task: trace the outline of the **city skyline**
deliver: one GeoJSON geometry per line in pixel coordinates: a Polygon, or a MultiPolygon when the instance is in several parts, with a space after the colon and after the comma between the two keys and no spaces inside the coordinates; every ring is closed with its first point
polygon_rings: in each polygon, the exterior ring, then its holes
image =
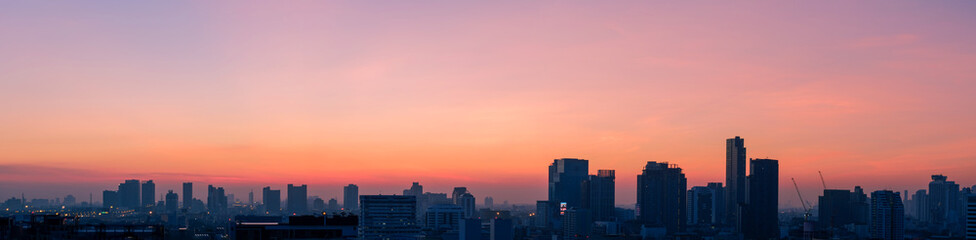
{"type": "Polygon", "coordinates": [[[362,194],[395,194],[416,181],[439,193],[462,185],[483,196],[527,205],[545,197],[545,167],[557,158],[590,159],[590,169],[616,170],[616,202],[621,205],[635,203],[636,176],[647,161],[669,162],[682,168],[690,187],[725,181],[724,139],[739,135],[745,139],[749,158],[779,159],[779,205],[799,208],[790,179],[795,178],[804,195],[818,196],[823,187],[817,172],[822,170],[828,189],[922,190],[931,175],[942,174],[964,185],[976,183],[976,110],[972,62],[976,61],[976,34],[971,32],[976,2],[867,2],[779,3],[560,3],[445,3],[434,7],[350,2],[267,5],[244,3],[233,5],[178,1],[161,3],[80,3],[0,2],[0,31],[17,33],[0,40],[0,130],[0,198],[20,197],[21,193],[38,198],[97,195],[126,179],[154,180],[156,198],[170,190],[180,193],[181,182],[194,182],[194,196],[206,196],[206,185],[220,186],[240,197],[269,185],[284,190],[287,184],[309,184],[308,195],[341,199],[341,186],[359,184],[362,194]]]}

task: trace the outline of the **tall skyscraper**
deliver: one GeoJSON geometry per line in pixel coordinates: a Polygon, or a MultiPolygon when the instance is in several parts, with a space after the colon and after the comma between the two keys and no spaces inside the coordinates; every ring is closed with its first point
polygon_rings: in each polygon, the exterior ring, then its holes
{"type": "Polygon", "coordinates": [[[155,203],[154,199],[155,193],[155,185],[153,181],[154,180],[148,180],[142,184],[142,189],[141,200],[142,198],[141,206],[144,207],[151,207],[156,204],[155,203]]]}
{"type": "Polygon", "coordinates": [[[193,191],[192,182],[184,182],[182,185],[183,189],[182,194],[183,192],[183,201],[182,201],[184,210],[185,209],[189,209],[192,205],[193,199],[193,191]]]}
{"type": "Polygon", "coordinates": [[[726,198],[726,205],[725,209],[727,218],[726,222],[733,227],[737,233],[741,233],[742,229],[741,223],[742,211],[745,206],[746,200],[746,149],[744,145],[744,139],[738,136],[726,140],[726,198]]]}
{"type": "Polygon", "coordinates": [[[748,196],[747,200],[746,211],[743,215],[743,233],[746,239],[780,239],[778,223],[778,161],[771,159],[752,159],[750,162],[750,174],[747,179],[748,185],[748,196]]]}
{"type": "Polygon", "coordinates": [[[665,227],[667,230],[667,234],[673,234],[683,230],[685,223],[686,195],[687,181],[681,169],[674,165],[670,165],[665,162],[660,163],[649,161],[642,172],[637,178],[637,199],[639,219],[644,225],[651,226],[665,227]]]}
{"type": "Polygon", "coordinates": [[[904,208],[903,203],[899,194],[889,190],[880,190],[871,193],[870,216],[870,233],[872,239],[897,240],[901,240],[905,239],[904,234],[905,231],[904,226],[905,221],[904,214],[904,208]]]}
{"type": "Polygon", "coordinates": [[[343,190],[343,196],[344,200],[343,203],[343,208],[348,211],[354,212],[359,209],[359,190],[358,186],[353,184],[348,184],[350,185],[345,186],[343,190]]]}
{"type": "Polygon", "coordinates": [[[591,175],[589,179],[589,204],[588,208],[590,209],[593,221],[611,221],[615,220],[614,216],[615,208],[615,171],[603,169],[598,171],[597,175],[591,175]]]}
{"type": "Polygon", "coordinates": [[[359,238],[366,240],[409,239],[415,239],[420,237],[420,229],[416,224],[416,208],[417,204],[415,196],[379,195],[365,195],[360,196],[361,206],[359,221],[359,238]]]}
{"type": "Polygon", "coordinates": [[[169,190],[165,196],[165,207],[167,211],[167,212],[174,213],[178,211],[179,207],[179,198],[177,194],[172,190],[169,190]]]}
{"type": "Polygon", "coordinates": [[[942,175],[932,175],[932,180],[929,184],[928,195],[928,199],[930,219],[930,223],[940,227],[940,229],[945,229],[947,225],[953,223],[959,219],[957,211],[959,207],[961,199],[959,195],[959,185],[952,181],[948,181],[946,176],[942,175]]]}
{"type": "Polygon", "coordinates": [[[280,190],[272,190],[269,186],[262,188],[262,200],[264,204],[266,213],[271,214],[275,214],[280,213],[281,209],[281,195],[280,190]]]}
{"type": "Polygon", "coordinates": [[[727,202],[725,198],[727,198],[726,189],[721,182],[712,182],[706,184],[706,187],[712,191],[713,203],[713,218],[711,222],[716,225],[720,225],[724,224],[727,219],[726,212],[727,202]]]}
{"type": "Polygon", "coordinates": [[[859,186],[855,186],[854,190],[851,194],[851,208],[852,218],[853,224],[858,225],[868,225],[871,217],[870,210],[870,203],[868,202],[868,198],[863,189],[859,186]]]}
{"type": "Polygon", "coordinates": [[[287,189],[288,199],[288,205],[287,205],[289,212],[294,213],[301,214],[307,212],[308,208],[307,189],[307,185],[296,186],[288,183],[287,189]]]}
{"type": "MultiPolygon", "coordinates": [[[[549,167],[548,189],[549,197],[549,207],[554,208],[553,212],[557,214],[547,215],[553,219],[546,222],[556,223],[553,221],[559,218],[565,214],[565,209],[576,208],[588,208],[584,204],[584,200],[587,196],[584,195],[584,185],[588,180],[588,160],[569,158],[564,158],[560,159],[555,159],[549,167]]],[[[555,224],[555,226],[562,226],[562,224],[555,224]]]]}
{"type": "Polygon", "coordinates": [[[458,199],[458,206],[462,207],[464,211],[464,218],[477,218],[478,213],[476,207],[476,198],[472,194],[468,193],[463,193],[465,194],[460,195],[458,199]]]}
{"type": "Polygon", "coordinates": [[[912,197],[913,201],[912,200],[913,208],[915,211],[915,218],[922,222],[927,222],[931,220],[931,216],[929,212],[929,208],[927,191],[923,189],[917,191],[912,197]]]}
{"type": "Polygon", "coordinates": [[[208,189],[207,206],[209,212],[215,213],[219,213],[225,211],[227,207],[227,197],[223,188],[224,187],[215,187],[212,185],[208,185],[208,189]]]}
{"type": "Polygon", "coordinates": [[[126,208],[134,209],[138,208],[141,204],[140,197],[140,184],[139,180],[132,179],[130,180],[125,180],[125,182],[119,185],[117,193],[118,193],[118,206],[126,208]]]}

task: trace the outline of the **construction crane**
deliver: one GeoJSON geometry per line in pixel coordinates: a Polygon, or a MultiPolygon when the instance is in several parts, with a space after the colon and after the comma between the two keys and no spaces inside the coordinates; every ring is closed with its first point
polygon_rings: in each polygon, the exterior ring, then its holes
{"type": "Polygon", "coordinates": [[[811,214],[810,208],[807,207],[807,203],[803,200],[802,195],[794,178],[791,178],[792,183],[793,182],[794,186],[802,205],[804,209],[804,221],[802,227],[803,235],[802,239],[807,240],[812,239],[813,235],[813,224],[810,220],[811,214]]]}
{"type": "Polygon", "coordinates": [[[824,190],[828,189],[827,188],[825,183],[824,178],[822,174],[822,173],[823,172],[818,170],[818,173],[820,177],[823,187],[824,190]]]}

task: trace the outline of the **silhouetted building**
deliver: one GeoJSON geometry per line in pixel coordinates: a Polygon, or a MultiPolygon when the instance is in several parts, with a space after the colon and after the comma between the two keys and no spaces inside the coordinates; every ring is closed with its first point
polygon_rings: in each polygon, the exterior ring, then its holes
{"type": "Polygon", "coordinates": [[[133,180],[125,180],[125,182],[119,185],[117,193],[118,193],[118,207],[123,207],[127,208],[134,209],[138,208],[141,204],[140,197],[140,184],[139,180],[133,180]]]}
{"type": "Polygon", "coordinates": [[[637,178],[638,183],[637,200],[637,209],[639,213],[639,219],[645,226],[658,227],[663,227],[667,230],[667,234],[673,234],[682,231],[685,225],[686,193],[687,185],[685,176],[680,168],[675,165],[670,165],[665,162],[661,163],[649,161],[642,172],[637,178]]]}
{"type": "Polygon", "coordinates": [[[967,207],[966,216],[966,231],[965,235],[967,240],[971,240],[976,239],[976,194],[971,194],[966,197],[966,203],[967,207]]]}
{"type": "Polygon", "coordinates": [[[481,219],[461,219],[459,226],[459,240],[481,240],[482,236],[481,219]]]}
{"type": "Polygon", "coordinates": [[[459,206],[451,204],[436,204],[427,209],[424,219],[425,227],[430,229],[443,231],[450,230],[458,231],[459,229],[460,220],[464,219],[464,209],[459,206]]]}
{"type": "Polygon", "coordinates": [[[514,240],[514,228],[512,219],[500,218],[492,218],[490,221],[490,240],[514,240]]]}
{"type": "Polygon", "coordinates": [[[942,229],[946,229],[949,225],[958,221],[960,214],[957,212],[960,208],[959,185],[952,181],[947,181],[947,177],[943,175],[932,175],[932,180],[929,184],[928,195],[929,212],[930,218],[929,222],[942,229]]]}
{"type": "Polygon", "coordinates": [[[116,191],[104,190],[103,193],[102,200],[103,208],[109,208],[118,207],[119,205],[118,195],[116,191]]]}
{"type": "Polygon", "coordinates": [[[420,182],[413,182],[411,187],[410,188],[403,191],[403,195],[410,196],[415,196],[419,198],[419,197],[423,195],[423,186],[418,183],[420,182]]]}
{"type": "Polygon", "coordinates": [[[589,188],[587,189],[589,193],[588,203],[592,218],[593,221],[614,221],[615,195],[615,170],[598,170],[598,174],[589,176],[589,188]]]}
{"type": "Polygon", "coordinates": [[[344,206],[343,207],[346,211],[353,212],[359,209],[359,190],[358,186],[353,184],[349,184],[343,188],[343,196],[344,200],[343,202],[344,206]]]}
{"type": "Polygon", "coordinates": [[[726,222],[734,228],[736,233],[741,233],[742,229],[741,221],[742,219],[742,211],[745,206],[747,194],[746,191],[746,149],[744,145],[744,139],[738,136],[726,140],[726,183],[726,205],[725,209],[727,218],[726,222]]]}
{"type": "Polygon", "coordinates": [[[266,213],[271,214],[275,214],[280,213],[281,209],[281,195],[280,190],[272,190],[269,186],[262,188],[262,200],[264,204],[266,213]]]}
{"type": "Polygon", "coordinates": [[[466,187],[456,187],[453,189],[452,196],[452,202],[453,204],[461,206],[460,199],[461,195],[468,193],[468,192],[466,187]]]}
{"type": "Polygon", "coordinates": [[[548,201],[543,201],[541,200],[536,202],[535,225],[537,227],[547,228],[551,227],[551,223],[553,213],[554,215],[553,207],[550,206],[548,201]]]}
{"type": "Polygon", "coordinates": [[[322,199],[318,197],[314,197],[314,199],[312,202],[312,211],[319,212],[326,211],[325,206],[325,201],[322,199]]]}
{"type": "Polygon", "coordinates": [[[778,161],[771,159],[752,159],[750,162],[750,174],[747,180],[748,184],[748,194],[746,211],[743,215],[743,234],[746,239],[780,239],[778,223],[778,161]]]}
{"type": "Polygon", "coordinates": [[[820,228],[825,229],[840,229],[845,225],[853,223],[853,214],[851,208],[851,191],[847,190],[829,189],[825,189],[823,196],[819,196],[819,210],[818,219],[820,228]]]}
{"type": "Polygon", "coordinates": [[[563,239],[566,240],[587,239],[590,235],[593,221],[589,209],[584,209],[570,208],[565,211],[564,212],[562,220],[563,239]]]}
{"type": "Polygon", "coordinates": [[[854,190],[851,194],[851,201],[852,221],[854,225],[861,226],[867,226],[870,221],[871,215],[870,211],[871,207],[866,194],[865,194],[863,189],[859,186],[855,186],[854,190]]]}
{"type": "Polygon", "coordinates": [[[494,207],[494,202],[492,197],[490,196],[486,196],[484,200],[484,207],[486,208],[493,209],[494,207]]]}
{"type": "Polygon", "coordinates": [[[72,194],[71,196],[70,194],[65,197],[63,202],[62,205],[65,206],[72,206],[76,204],[76,199],[72,194]]]}
{"type": "Polygon", "coordinates": [[[927,222],[932,219],[929,213],[929,208],[927,191],[923,189],[921,190],[917,190],[915,194],[912,197],[913,210],[915,211],[915,218],[923,222],[927,222]]]}
{"type": "Polygon", "coordinates": [[[182,185],[183,189],[182,194],[183,192],[183,199],[182,204],[184,209],[190,209],[192,205],[193,199],[193,191],[192,182],[184,182],[182,185]]]}
{"type": "Polygon", "coordinates": [[[464,211],[464,218],[477,218],[476,203],[476,198],[472,194],[468,193],[464,193],[459,196],[458,200],[458,204],[464,211]]]}
{"type": "Polygon", "coordinates": [[[208,185],[207,207],[210,212],[217,213],[223,212],[227,207],[227,197],[223,188],[224,187],[215,187],[212,185],[208,185]]]}
{"type": "MultiPolygon", "coordinates": [[[[715,224],[715,209],[716,202],[714,197],[716,193],[710,188],[703,186],[696,186],[688,190],[687,199],[687,214],[686,216],[688,225],[693,226],[711,226],[715,224]]],[[[721,204],[725,204],[723,201],[721,204]]]]}
{"type": "Polygon", "coordinates": [[[895,192],[887,190],[876,191],[871,193],[870,215],[870,233],[872,239],[897,240],[901,240],[905,239],[904,234],[905,230],[904,225],[905,220],[904,215],[904,208],[903,203],[899,194],[895,192]]]}
{"type": "Polygon", "coordinates": [[[295,186],[289,183],[287,187],[288,199],[288,205],[287,205],[289,212],[294,213],[300,213],[299,214],[307,212],[308,203],[307,196],[307,185],[295,186]]]}
{"type": "MultiPolygon", "coordinates": [[[[550,207],[558,209],[554,215],[546,215],[554,219],[558,219],[565,214],[565,210],[571,208],[586,208],[590,206],[584,205],[584,200],[587,196],[584,191],[584,183],[589,179],[588,168],[588,161],[583,159],[565,158],[560,159],[555,159],[549,167],[548,189],[549,195],[548,201],[550,207]]],[[[555,224],[554,220],[547,221],[555,224]]],[[[560,224],[555,226],[562,226],[560,224]]]]}
{"type": "Polygon", "coordinates": [[[154,200],[155,198],[155,185],[153,180],[148,180],[142,184],[141,195],[141,207],[151,207],[156,204],[154,200]]]}
{"type": "Polygon", "coordinates": [[[337,199],[333,198],[332,198],[328,201],[326,211],[330,212],[331,213],[337,212],[339,211],[339,207],[337,199]]]}
{"type": "Polygon", "coordinates": [[[169,190],[165,196],[165,206],[167,211],[173,213],[177,212],[179,209],[179,199],[178,195],[171,190],[169,190]]]}
{"type": "Polygon", "coordinates": [[[360,214],[359,235],[360,239],[372,240],[373,239],[403,239],[418,238],[420,234],[420,229],[416,224],[416,208],[417,204],[415,196],[379,195],[365,195],[360,196],[361,206],[360,214]]]}
{"type": "Polygon", "coordinates": [[[727,213],[726,209],[727,205],[726,197],[727,197],[726,189],[721,182],[712,182],[706,184],[706,187],[712,191],[712,195],[714,203],[713,206],[713,218],[712,223],[716,225],[720,225],[724,224],[727,219],[726,213],[727,213]]]}

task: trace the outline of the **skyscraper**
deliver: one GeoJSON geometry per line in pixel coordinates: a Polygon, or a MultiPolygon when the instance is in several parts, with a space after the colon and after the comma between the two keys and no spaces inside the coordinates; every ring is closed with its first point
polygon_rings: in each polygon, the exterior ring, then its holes
{"type": "Polygon", "coordinates": [[[493,209],[494,207],[494,202],[492,197],[490,196],[486,196],[484,200],[484,207],[489,209],[493,209]]]}
{"type": "Polygon", "coordinates": [[[928,198],[930,222],[941,229],[945,229],[947,225],[959,219],[956,211],[959,207],[961,198],[959,196],[959,185],[952,181],[948,181],[946,176],[942,175],[932,175],[932,180],[929,184],[928,198]]]}
{"type": "Polygon", "coordinates": [[[881,190],[872,192],[871,197],[870,211],[871,215],[870,222],[870,233],[872,239],[897,240],[905,239],[904,234],[905,230],[904,225],[905,220],[904,215],[904,208],[903,203],[899,194],[889,190],[881,190]]]}
{"type": "Polygon", "coordinates": [[[165,196],[165,207],[167,211],[167,212],[174,213],[178,211],[179,207],[179,198],[177,194],[172,190],[169,190],[165,196]]]}
{"type": "Polygon", "coordinates": [[[614,220],[615,204],[615,170],[598,170],[598,175],[591,175],[589,179],[589,207],[593,221],[610,221],[614,220]]]}
{"type": "Polygon", "coordinates": [[[420,182],[413,182],[411,187],[410,188],[403,191],[403,195],[412,196],[417,196],[418,198],[423,195],[423,186],[418,183],[420,182]]]}
{"type": "Polygon", "coordinates": [[[721,182],[712,182],[706,184],[706,187],[712,191],[713,202],[713,216],[712,223],[718,225],[724,224],[727,219],[726,212],[727,202],[725,198],[727,198],[726,189],[721,182]]]}
{"type": "Polygon", "coordinates": [[[328,200],[326,211],[330,213],[334,213],[339,211],[339,207],[337,199],[333,198],[332,198],[328,200]]]}
{"type": "Polygon", "coordinates": [[[227,198],[224,191],[223,187],[215,187],[212,185],[208,185],[207,207],[209,212],[215,213],[219,213],[224,211],[227,207],[227,198]]]}
{"type": "Polygon", "coordinates": [[[922,222],[927,222],[931,220],[931,216],[929,212],[929,208],[927,191],[923,189],[917,191],[912,197],[913,201],[912,200],[913,208],[915,211],[915,218],[922,222]]]}
{"type": "Polygon", "coordinates": [[[266,213],[271,214],[278,214],[281,210],[281,195],[280,190],[272,190],[269,186],[262,188],[262,200],[264,204],[266,213]]]}
{"type": "Polygon", "coordinates": [[[453,204],[458,205],[460,206],[461,204],[459,201],[461,196],[466,193],[468,192],[466,187],[456,187],[453,189],[452,196],[452,200],[453,204]]]}
{"type": "Polygon", "coordinates": [[[741,223],[742,213],[746,200],[746,153],[746,149],[744,145],[744,139],[738,136],[726,140],[726,183],[726,205],[725,209],[727,218],[726,222],[735,228],[736,233],[741,233],[742,229],[741,223]]]}
{"type": "MultiPolygon", "coordinates": [[[[588,179],[588,160],[571,158],[563,158],[561,159],[555,159],[549,167],[548,187],[549,199],[549,207],[553,208],[556,214],[546,215],[554,219],[558,219],[564,214],[566,209],[573,208],[586,208],[589,206],[584,206],[584,184],[588,179]]],[[[555,223],[552,219],[546,222],[555,223]]],[[[560,223],[554,226],[562,226],[560,223]]]]}
{"type": "Polygon", "coordinates": [[[415,196],[379,195],[360,195],[361,207],[359,221],[359,238],[367,240],[404,239],[415,239],[419,237],[420,233],[420,229],[416,224],[416,208],[417,204],[415,196]]]}
{"type": "Polygon", "coordinates": [[[512,219],[498,218],[490,218],[489,233],[489,240],[514,240],[514,227],[512,219]]]}
{"type": "Polygon", "coordinates": [[[714,224],[715,210],[715,194],[712,189],[704,186],[696,186],[689,189],[686,200],[687,202],[687,210],[686,212],[687,224],[693,226],[711,226],[714,224]]]}
{"type": "Polygon", "coordinates": [[[347,211],[355,211],[359,209],[359,190],[358,186],[353,184],[349,184],[343,188],[343,197],[344,199],[343,204],[343,208],[347,211]]]}
{"type": "Polygon", "coordinates": [[[117,191],[118,195],[118,206],[126,208],[134,209],[138,208],[141,204],[140,197],[140,184],[139,180],[132,179],[130,180],[125,180],[124,183],[120,184],[117,191]]]}
{"type": "Polygon", "coordinates": [[[743,233],[746,239],[779,239],[778,214],[778,161],[771,159],[752,159],[750,162],[750,174],[747,179],[748,185],[748,194],[746,210],[741,219],[743,219],[743,233]]]}
{"type": "Polygon", "coordinates": [[[142,184],[142,192],[141,197],[142,201],[141,203],[141,207],[152,207],[155,203],[154,199],[155,193],[155,185],[153,181],[154,180],[148,180],[142,184]]]}
{"type": "Polygon", "coordinates": [[[840,229],[845,225],[853,223],[852,202],[850,198],[852,194],[850,190],[830,189],[825,189],[823,195],[818,198],[818,205],[819,209],[818,220],[818,224],[821,229],[840,229]]]}
{"type": "Polygon", "coordinates": [[[464,211],[464,218],[477,218],[476,202],[476,198],[472,194],[468,193],[464,193],[459,196],[458,201],[458,206],[462,207],[464,211]]]}
{"type": "Polygon", "coordinates": [[[288,205],[287,205],[289,212],[294,213],[301,214],[307,212],[308,207],[307,192],[307,185],[296,186],[292,184],[288,184],[287,187],[288,200],[287,198],[288,205]]]}
{"type": "Polygon", "coordinates": [[[665,227],[667,230],[667,234],[673,234],[683,230],[685,223],[686,195],[687,181],[681,169],[674,165],[670,165],[665,162],[660,163],[649,161],[642,172],[637,178],[637,199],[639,219],[644,225],[649,226],[665,227]]]}
{"type": "Polygon", "coordinates": [[[184,182],[182,186],[183,186],[183,201],[182,201],[184,210],[185,209],[189,209],[192,205],[193,197],[193,191],[192,182],[184,182]]]}

